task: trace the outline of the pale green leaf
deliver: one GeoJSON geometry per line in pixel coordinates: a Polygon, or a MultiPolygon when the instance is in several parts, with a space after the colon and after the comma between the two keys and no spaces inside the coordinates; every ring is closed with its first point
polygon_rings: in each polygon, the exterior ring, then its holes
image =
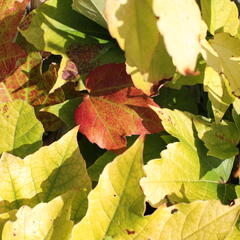
{"type": "Polygon", "coordinates": [[[240,115],[240,99],[236,98],[233,103],[233,106],[237,114],[240,115]]]}
{"type": "Polygon", "coordinates": [[[72,194],[68,193],[54,199],[48,203],[40,203],[33,208],[26,206],[22,206],[18,211],[16,215],[17,218],[16,221],[8,221],[5,225],[3,231],[2,240],[23,240],[21,239],[29,240],[66,240],[70,239],[70,236],[73,225],[72,221],[70,219],[71,208],[72,194]]]}
{"type": "Polygon", "coordinates": [[[180,140],[179,142],[168,144],[167,149],[161,152],[161,158],[150,161],[145,167],[146,177],[141,179],[141,185],[148,201],[157,206],[164,198],[167,194],[170,201],[194,201],[200,199],[204,200],[213,199],[221,199],[221,201],[225,203],[232,199],[235,199],[239,193],[239,188],[235,190],[235,186],[231,185],[225,184],[229,177],[231,172],[234,160],[234,157],[222,161],[221,159],[214,158],[207,155],[207,150],[197,138],[192,121],[194,120],[193,115],[175,110],[175,111],[164,109],[159,110],[155,109],[162,120],[163,125],[166,131],[180,140]]]}
{"type": "MultiPolygon", "coordinates": [[[[117,0],[106,0],[106,10],[105,12],[109,30],[112,36],[117,39],[120,46],[125,52],[127,64],[129,67],[128,72],[135,78],[140,78],[141,81],[157,82],[165,78],[169,78],[173,75],[174,69],[171,59],[167,53],[164,45],[162,37],[159,33],[156,24],[156,18],[152,9],[152,0],[142,1],[134,0],[130,0],[123,4],[117,0]]],[[[138,87],[142,89],[144,87],[138,87]]]]}
{"type": "MultiPolygon", "coordinates": [[[[0,198],[4,207],[10,204],[11,208],[16,208],[25,203],[32,205],[42,201],[49,201],[55,197],[72,189],[78,190],[80,192],[75,197],[80,199],[83,209],[86,209],[87,203],[86,197],[91,187],[90,179],[87,174],[85,163],[79,151],[77,140],[77,135],[78,129],[75,128],[66,134],[59,140],[48,146],[43,147],[33,154],[21,159],[5,152],[0,160],[0,198]],[[4,205],[4,201],[9,202],[4,205]]],[[[81,217],[77,213],[74,213],[77,219],[81,217]]]]}
{"type": "Polygon", "coordinates": [[[94,21],[100,25],[104,27],[107,27],[106,20],[105,22],[104,12],[105,0],[74,0],[73,3],[73,9],[74,9],[90,19],[94,21]]]}
{"type": "Polygon", "coordinates": [[[140,137],[127,151],[115,158],[113,162],[109,163],[104,169],[101,175],[97,186],[89,195],[89,207],[85,217],[73,229],[72,239],[81,239],[96,240],[105,239],[111,237],[115,238],[115,237],[121,229],[128,229],[128,225],[134,222],[138,215],[142,215],[144,211],[144,204],[143,206],[144,197],[139,185],[140,178],[144,175],[142,167],[143,141],[140,137]],[[96,221],[96,219],[100,219],[100,221],[96,221]]]}
{"type": "Polygon", "coordinates": [[[157,25],[160,32],[163,36],[166,47],[168,52],[172,57],[174,65],[175,65],[180,73],[184,75],[194,74],[196,64],[198,55],[200,51],[200,43],[202,31],[202,25],[201,14],[198,6],[195,0],[174,0],[170,1],[162,0],[153,0],[153,7],[155,15],[158,18],[157,25]]]}
{"type": "Polygon", "coordinates": [[[235,225],[233,232],[229,235],[227,236],[226,240],[239,240],[240,238],[240,231],[235,225]]]}
{"type": "Polygon", "coordinates": [[[37,119],[35,115],[33,107],[26,102],[20,100],[16,100],[16,101],[0,104],[0,154],[3,152],[9,152],[15,155],[20,157],[24,157],[34,152],[41,147],[42,143],[42,137],[44,130],[42,125],[37,119]]]}
{"type": "Polygon", "coordinates": [[[227,32],[231,34],[232,35],[236,35],[238,30],[239,25],[238,14],[238,9],[236,5],[233,1],[229,0],[201,0],[202,17],[208,26],[209,31],[213,36],[215,32],[227,32]]]}
{"type": "Polygon", "coordinates": [[[217,122],[221,120],[229,106],[234,100],[234,98],[229,94],[229,90],[227,88],[228,81],[225,79],[224,75],[222,75],[218,74],[215,70],[210,67],[205,68],[204,83],[204,91],[208,92],[209,101],[210,100],[212,104],[212,108],[216,123],[217,122]]]}
{"type": "Polygon", "coordinates": [[[220,74],[224,74],[226,78],[229,82],[231,89],[231,93],[236,96],[240,96],[240,83],[239,79],[240,71],[240,64],[239,66],[240,58],[240,39],[235,38],[226,33],[219,33],[214,36],[214,39],[209,40],[209,42],[205,41],[202,41],[202,54],[208,65],[212,67],[214,70],[220,74]]]}
{"type": "Polygon", "coordinates": [[[195,119],[194,122],[196,129],[197,129],[199,138],[203,141],[208,150],[208,155],[209,155],[222,159],[227,159],[225,158],[233,157],[238,154],[239,150],[238,150],[237,146],[240,140],[239,132],[235,124],[231,122],[223,121],[219,123],[213,123],[211,124],[206,121],[204,121],[199,119],[195,119]]]}

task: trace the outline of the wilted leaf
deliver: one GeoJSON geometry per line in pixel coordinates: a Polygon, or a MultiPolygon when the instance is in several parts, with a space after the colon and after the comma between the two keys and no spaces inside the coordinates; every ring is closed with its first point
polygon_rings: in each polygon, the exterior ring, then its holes
{"type": "Polygon", "coordinates": [[[232,92],[232,94],[236,96],[240,96],[240,81],[239,83],[240,68],[239,63],[240,59],[240,39],[235,38],[226,33],[219,33],[214,36],[214,39],[208,41],[202,41],[202,54],[206,61],[208,65],[212,67],[214,70],[220,74],[224,74],[228,81],[229,81],[232,92]]]}
{"type": "Polygon", "coordinates": [[[105,5],[105,0],[74,0],[73,3],[73,9],[74,9],[90,19],[94,21],[100,25],[104,27],[108,26],[107,25],[103,14],[105,5]]]}
{"type": "Polygon", "coordinates": [[[219,159],[207,156],[207,151],[195,136],[192,120],[193,116],[176,110],[172,111],[167,109],[157,110],[162,119],[164,128],[172,135],[178,138],[180,142],[172,143],[167,146],[167,149],[161,152],[161,159],[151,160],[145,167],[146,174],[147,176],[141,180],[141,185],[148,201],[155,205],[159,204],[167,194],[170,201],[192,201],[200,199],[204,200],[213,199],[221,199],[222,202],[227,203],[231,200],[237,198],[240,189],[237,189],[238,193],[235,192],[235,186],[233,185],[224,184],[228,179],[230,175],[234,160],[234,157],[223,161],[219,159]]]}
{"type": "Polygon", "coordinates": [[[91,183],[87,173],[85,163],[79,151],[76,137],[77,133],[77,127],[67,133],[59,140],[48,146],[43,147],[33,154],[26,157],[23,160],[10,154],[4,153],[0,161],[0,179],[0,199],[6,201],[5,206],[8,206],[7,203],[12,203],[11,208],[16,208],[25,203],[32,205],[42,201],[49,201],[55,197],[72,189],[78,190],[79,194],[75,196],[81,199],[81,208],[86,209],[86,197],[88,192],[91,187],[91,183]]]}
{"type": "Polygon", "coordinates": [[[158,19],[157,24],[158,28],[160,32],[163,36],[166,47],[168,52],[172,57],[174,65],[175,65],[180,73],[184,75],[195,75],[195,68],[197,60],[198,55],[200,52],[200,42],[202,31],[201,24],[202,26],[201,18],[201,14],[198,6],[195,0],[174,0],[170,1],[162,0],[153,0],[153,6],[154,12],[158,19]]]}
{"type": "Polygon", "coordinates": [[[204,91],[208,92],[209,101],[210,100],[212,104],[212,108],[215,119],[215,121],[219,122],[221,120],[229,106],[234,100],[234,97],[229,94],[228,85],[226,84],[229,84],[226,78],[222,75],[218,74],[215,70],[210,67],[205,68],[204,83],[204,91]]]}
{"type": "Polygon", "coordinates": [[[215,32],[227,32],[233,35],[236,35],[238,31],[239,24],[238,13],[238,9],[236,5],[233,1],[229,0],[201,0],[201,5],[203,20],[207,23],[209,31],[213,36],[215,32]]]}
{"type": "Polygon", "coordinates": [[[148,96],[144,95],[142,91],[133,87],[130,76],[126,73],[124,64],[110,64],[98,67],[93,71],[89,75],[86,82],[86,86],[89,91],[89,96],[84,97],[83,101],[75,113],[75,120],[79,127],[80,132],[86,135],[90,141],[98,144],[101,148],[105,148],[109,150],[116,150],[124,148],[126,145],[126,141],[125,136],[137,135],[160,132],[162,129],[161,121],[153,110],[149,108],[149,105],[158,106],[148,96]]]}
{"type": "Polygon", "coordinates": [[[42,137],[44,130],[41,123],[37,120],[35,115],[34,110],[29,104],[20,100],[17,100],[12,102],[0,104],[0,154],[4,152],[9,152],[15,155],[20,157],[24,157],[34,152],[41,147],[42,143],[42,137]]]}
{"type": "Polygon", "coordinates": [[[5,225],[3,231],[2,239],[5,240],[23,240],[21,239],[30,240],[43,240],[47,239],[56,240],[60,239],[63,240],[68,240],[70,236],[73,225],[72,221],[70,219],[72,196],[68,193],[54,199],[48,203],[40,203],[32,209],[27,206],[22,206],[18,211],[16,215],[17,218],[16,221],[8,221],[5,225]]]}

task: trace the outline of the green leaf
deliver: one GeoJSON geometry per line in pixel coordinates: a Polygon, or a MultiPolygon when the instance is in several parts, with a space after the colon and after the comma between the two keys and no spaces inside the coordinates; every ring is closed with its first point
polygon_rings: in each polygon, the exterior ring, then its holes
{"type": "Polygon", "coordinates": [[[221,120],[229,106],[234,100],[233,96],[229,94],[229,92],[227,84],[229,84],[226,78],[222,75],[218,74],[215,70],[210,67],[206,67],[205,71],[204,80],[204,91],[208,92],[209,101],[210,100],[212,104],[212,108],[216,123],[217,122],[221,120]]]}
{"type": "Polygon", "coordinates": [[[240,85],[239,81],[240,69],[239,63],[240,51],[240,39],[235,38],[226,33],[219,33],[214,36],[214,39],[209,40],[209,42],[205,41],[202,41],[202,54],[208,65],[212,67],[214,70],[220,74],[224,74],[224,75],[230,83],[231,93],[236,96],[240,96],[240,85]]]}
{"type": "MultiPolygon", "coordinates": [[[[33,205],[42,201],[47,202],[59,195],[73,189],[80,191],[76,196],[76,198],[80,198],[82,209],[86,209],[87,204],[86,197],[91,187],[91,181],[87,174],[85,163],[79,151],[77,140],[77,133],[78,129],[74,128],[57,141],[48,146],[43,147],[33,154],[26,157],[23,160],[10,154],[4,153],[0,161],[0,175],[1,179],[0,186],[0,195],[1,203],[6,207],[17,208],[24,204],[28,204],[33,205]],[[4,201],[8,201],[5,204],[4,201]]],[[[78,213],[72,213],[78,216],[78,213]]]]}
{"type": "Polygon", "coordinates": [[[204,200],[213,199],[221,199],[222,202],[227,203],[238,196],[240,188],[237,188],[238,193],[235,192],[235,185],[224,184],[228,179],[230,175],[234,160],[234,157],[223,161],[220,159],[214,158],[207,155],[207,150],[199,140],[195,137],[196,133],[195,133],[192,121],[193,116],[187,113],[181,112],[177,110],[173,111],[166,109],[156,110],[162,119],[164,128],[172,135],[178,138],[180,142],[168,144],[167,149],[161,152],[161,158],[149,162],[145,167],[146,176],[141,181],[141,185],[148,201],[157,206],[164,198],[167,194],[170,200],[178,202],[183,201],[188,202],[200,199],[204,200]]]}
{"type": "Polygon", "coordinates": [[[55,54],[65,54],[67,47],[70,43],[77,42],[81,43],[98,42],[85,35],[88,34],[94,34],[99,36],[106,37],[107,35],[106,31],[98,25],[92,22],[85,17],[72,10],[71,5],[72,1],[70,0],[60,1],[62,0],[48,0],[38,8],[32,11],[22,22],[20,26],[20,31],[27,41],[34,45],[38,50],[42,50],[51,52],[55,54]]]}
{"type": "Polygon", "coordinates": [[[74,121],[74,112],[75,110],[78,106],[81,103],[82,99],[81,97],[77,98],[76,98],[65,101],[65,102],[50,106],[50,107],[43,108],[42,111],[51,113],[58,117],[70,128],[74,127],[76,125],[74,121]]]}
{"type": "Polygon", "coordinates": [[[208,26],[208,30],[213,36],[215,32],[227,32],[231,34],[232,35],[236,35],[238,31],[239,24],[238,13],[238,9],[236,5],[233,1],[227,0],[201,0],[201,4],[202,14],[203,19],[208,26]]]}
{"type": "Polygon", "coordinates": [[[88,169],[88,173],[92,180],[98,182],[100,174],[101,174],[105,166],[110,162],[116,157],[116,154],[114,152],[108,151],[107,151],[95,161],[93,165],[91,165],[88,169]]]}
{"type": "Polygon", "coordinates": [[[90,19],[94,21],[100,25],[104,27],[108,27],[107,26],[104,15],[105,0],[73,0],[73,9],[74,9],[90,19]]]}
{"type": "Polygon", "coordinates": [[[237,146],[240,140],[239,132],[235,124],[231,122],[223,121],[219,123],[213,123],[211,124],[206,121],[201,120],[199,119],[195,119],[194,122],[196,129],[197,129],[199,138],[203,141],[208,150],[208,155],[209,155],[222,159],[233,157],[238,154],[239,150],[238,150],[237,146]]]}
{"type": "Polygon", "coordinates": [[[40,203],[33,208],[26,206],[22,206],[18,211],[16,215],[17,218],[16,221],[8,221],[5,225],[3,231],[2,240],[8,240],[12,239],[21,240],[23,239],[28,240],[47,240],[59,240],[57,239],[65,240],[69,240],[73,224],[70,218],[71,208],[71,204],[73,195],[68,193],[54,199],[48,203],[40,203]]]}
{"type": "Polygon", "coordinates": [[[44,131],[42,125],[36,118],[33,107],[32,107],[27,103],[21,100],[15,100],[15,101],[7,103],[0,104],[0,154],[3,152],[9,152],[15,155],[20,157],[24,157],[34,152],[41,147],[42,143],[42,135],[44,131]]]}
{"type": "MultiPolygon", "coordinates": [[[[121,4],[121,1],[111,0],[106,0],[106,10],[105,12],[109,30],[112,36],[117,39],[120,46],[125,52],[127,64],[129,66],[128,73],[132,75],[134,79],[139,78],[142,83],[142,81],[157,82],[163,79],[172,77],[174,69],[171,59],[166,51],[162,37],[159,33],[156,24],[156,18],[153,12],[152,5],[153,0],[141,1],[136,0],[132,1],[126,1],[126,4],[121,4]]],[[[145,87],[139,87],[142,89],[145,87]]]]}
{"type": "Polygon", "coordinates": [[[117,235],[120,229],[128,229],[129,223],[134,223],[134,219],[139,215],[142,215],[144,211],[144,204],[143,206],[144,197],[139,185],[139,180],[144,174],[142,167],[143,142],[143,138],[140,137],[127,151],[115,158],[113,162],[109,163],[104,169],[101,175],[97,186],[89,195],[89,207],[86,215],[79,224],[75,225],[73,230],[72,239],[84,239],[93,240],[104,239],[107,237],[113,237],[115,240],[115,235],[117,235]],[[99,223],[96,219],[102,219],[99,223]]]}
{"type": "Polygon", "coordinates": [[[201,14],[198,6],[195,0],[174,0],[170,1],[162,0],[153,0],[153,7],[155,15],[158,19],[157,24],[158,28],[164,39],[167,51],[172,58],[174,64],[177,68],[180,73],[184,75],[194,75],[198,55],[200,51],[200,40],[202,32],[202,26],[201,14]]]}

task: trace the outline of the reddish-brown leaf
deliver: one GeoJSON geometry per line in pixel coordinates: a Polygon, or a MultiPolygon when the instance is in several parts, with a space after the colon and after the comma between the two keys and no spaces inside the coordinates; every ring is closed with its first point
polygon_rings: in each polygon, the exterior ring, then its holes
{"type": "Polygon", "coordinates": [[[17,67],[19,65],[23,63],[25,58],[26,58],[26,54],[24,50],[20,48],[17,44],[13,43],[15,37],[17,33],[17,28],[25,12],[26,7],[29,1],[30,0],[0,0],[0,37],[1,41],[0,46],[0,82],[6,77],[12,74],[17,67]]]}
{"type": "Polygon", "coordinates": [[[55,83],[57,78],[57,73],[58,69],[57,65],[51,65],[48,71],[41,75],[41,61],[42,59],[40,53],[32,52],[28,57],[25,63],[19,67],[17,69],[11,76],[7,77],[4,81],[0,82],[0,102],[6,102],[10,101],[14,99],[22,99],[28,101],[30,105],[37,106],[45,106],[55,104],[64,101],[64,94],[62,89],[57,89],[54,93],[48,94],[55,83]]]}
{"type": "Polygon", "coordinates": [[[151,98],[146,95],[140,90],[134,87],[130,77],[126,72],[124,64],[108,64],[98,67],[90,73],[86,81],[86,86],[89,91],[89,96],[86,96],[75,113],[75,120],[79,127],[80,132],[87,136],[90,141],[98,144],[101,148],[105,148],[109,150],[118,150],[124,148],[126,145],[126,136],[136,135],[140,135],[159,132],[163,129],[162,126],[161,121],[156,114],[148,105],[158,106],[151,98]]]}

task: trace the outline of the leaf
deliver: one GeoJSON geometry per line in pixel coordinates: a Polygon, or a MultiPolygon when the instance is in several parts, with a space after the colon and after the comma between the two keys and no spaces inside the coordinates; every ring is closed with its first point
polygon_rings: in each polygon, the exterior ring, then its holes
{"type": "Polygon", "coordinates": [[[161,152],[161,158],[150,161],[145,167],[146,177],[141,179],[141,185],[146,196],[146,200],[150,202],[154,206],[158,205],[164,198],[167,194],[169,200],[175,202],[186,202],[198,200],[220,199],[224,203],[229,203],[230,200],[237,198],[240,189],[230,184],[225,184],[229,177],[231,172],[234,160],[234,157],[224,160],[219,159],[207,156],[207,151],[199,140],[195,138],[195,134],[192,121],[193,116],[187,113],[181,112],[177,110],[173,111],[166,109],[157,110],[162,120],[164,128],[172,135],[178,138],[180,142],[171,143],[167,145],[167,149],[161,152]]]}
{"type": "Polygon", "coordinates": [[[126,74],[125,68],[125,64],[108,64],[96,68],[95,70],[90,73],[86,81],[86,86],[89,91],[89,96],[86,96],[75,113],[75,120],[79,127],[79,131],[85,135],[86,135],[90,142],[98,144],[101,148],[105,148],[109,150],[118,150],[124,148],[126,145],[126,140],[125,136],[137,135],[160,132],[162,129],[161,121],[154,112],[149,107],[149,105],[158,106],[149,97],[143,94],[141,90],[134,88],[131,81],[130,76],[126,74]]]}
{"type": "Polygon", "coordinates": [[[85,0],[81,1],[77,0],[74,0],[73,3],[73,9],[74,9],[90,19],[94,21],[100,25],[104,27],[106,27],[107,26],[103,12],[104,12],[105,0],[85,0]]]}
{"type": "Polygon", "coordinates": [[[237,128],[234,123],[225,121],[218,123],[207,124],[207,122],[202,121],[199,119],[195,119],[194,124],[198,132],[198,134],[199,138],[203,141],[205,145],[208,149],[208,155],[209,155],[220,158],[221,159],[225,159],[237,155],[239,151],[237,147],[238,144],[240,140],[239,132],[237,128]]]}
{"type": "MultiPolygon", "coordinates": [[[[94,35],[106,38],[107,34],[105,30],[98,25],[92,22],[83,16],[74,11],[71,7],[72,1],[70,0],[61,1],[59,0],[51,0],[47,1],[38,8],[32,11],[22,22],[20,26],[20,31],[27,41],[35,46],[39,50],[48,51],[54,54],[66,54],[66,47],[70,44],[77,41],[80,43],[89,43],[91,38],[85,39],[85,34],[94,35]]],[[[91,41],[97,43],[95,39],[91,41]]]]}
{"type": "Polygon", "coordinates": [[[58,117],[70,128],[74,127],[76,125],[74,119],[74,112],[75,110],[78,106],[81,101],[82,98],[78,97],[80,98],[76,98],[65,101],[65,102],[50,106],[43,109],[41,111],[51,113],[58,117]]]}
{"type": "Polygon", "coordinates": [[[116,157],[116,154],[110,151],[107,151],[95,161],[93,165],[91,165],[88,169],[88,173],[92,180],[98,182],[100,176],[105,166],[110,162],[116,157]]]}
{"type": "Polygon", "coordinates": [[[219,32],[221,31],[230,33],[232,35],[236,35],[238,31],[239,24],[238,13],[238,9],[235,3],[229,0],[211,0],[213,1],[205,0],[201,0],[201,4],[202,14],[203,20],[207,23],[209,31],[213,36],[215,32],[219,32]]]}
{"type": "Polygon", "coordinates": [[[0,48],[0,81],[2,81],[5,77],[9,76],[14,72],[17,67],[23,63],[26,57],[25,51],[16,44],[13,41],[17,33],[17,27],[23,16],[25,12],[26,7],[29,1],[29,0],[18,1],[14,0],[4,1],[6,0],[1,0],[0,3],[1,8],[0,15],[0,37],[1,41],[0,48]]]}
{"type": "Polygon", "coordinates": [[[105,13],[109,30],[112,36],[117,39],[119,45],[125,52],[127,64],[129,67],[128,73],[132,75],[134,79],[137,78],[143,79],[140,81],[157,82],[163,79],[172,77],[174,71],[174,67],[164,45],[162,36],[160,35],[156,26],[156,18],[154,15],[152,8],[152,0],[144,1],[130,0],[123,4],[119,1],[115,0],[106,0],[106,4],[105,13]],[[139,72],[136,77],[135,74],[136,72],[139,72]]]}
{"type": "Polygon", "coordinates": [[[25,42],[20,43],[22,44],[28,54],[28,56],[25,63],[18,68],[11,76],[7,77],[4,81],[0,82],[0,102],[7,102],[11,101],[15,99],[21,99],[26,101],[33,106],[37,106],[41,107],[50,105],[58,103],[64,101],[65,99],[64,93],[62,89],[59,89],[52,93],[49,93],[51,89],[55,83],[57,79],[58,67],[56,64],[51,64],[48,70],[42,74],[42,58],[39,52],[37,52],[30,46],[25,42]]]}
{"type": "Polygon", "coordinates": [[[0,187],[0,196],[1,202],[5,207],[11,204],[11,208],[17,208],[24,204],[28,204],[32,205],[42,201],[46,202],[72,189],[78,190],[80,192],[76,196],[76,198],[80,198],[81,202],[80,208],[85,209],[87,204],[86,199],[87,194],[91,187],[91,183],[87,173],[85,163],[79,151],[77,140],[77,128],[74,128],[57,141],[48,146],[43,147],[33,154],[21,159],[10,154],[4,153],[0,160],[0,173],[1,178],[0,187]]]}
{"type": "Polygon", "coordinates": [[[164,39],[167,51],[172,58],[174,64],[177,68],[180,73],[184,75],[195,75],[195,71],[194,73],[198,55],[200,52],[200,44],[202,29],[201,14],[199,8],[197,4],[194,0],[184,0],[180,1],[176,0],[171,1],[161,0],[153,0],[153,8],[155,15],[158,19],[157,24],[158,28],[164,39]]]}
{"type": "Polygon", "coordinates": [[[41,123],[37,120],[35,115],[34,110],[29,104],[21,100],[17,100],[12,102],[1,104],[0,105],[0,155],[4,152],[9,152],[15,155],[20,157],[24,157],[34,152],[40,148],[42,144],[42,137],[44,130],[41,123]]]}
{"type": "Polygon", "coordinates": [[[40,240],[48,239],[55,240],[60,239],[65,240],[69,239],[73,225],[70,219],[71,207],[72,196],[69,193],[62,196],[57,197],[48,203],[40,203],[33,208],[26,206],[22,206],[18,211],[16,215],[17,218],[16,221],[8,221],[5,225],[3,231],[2,240],[8,240],[12,239],[21,240],[23,239],[28,240],[33,240],[31,239],[40,240]]]}
{"type": "Polygon", "coordinates": [[[135,144],[122,154],[115,158],[113,162],[109,163],[104,169],[101,175],[97,186],[91,192],[88,197],[89,201],[89,207],[86,215],[79,224],[75,225],[72,234],[72,240],[79,239],[97,240],[113,237],[115,240],[115,235],[119,234],[119,230],[127,228],[129,224],[133,224],[138,215],[142,215],[144,210],[144,204],[143,206],[144,196],[140,188],[139,183],[140,178],[144,175],[142,167],[143,142],[143,138],[141,137],[134,143],[135,144]],[[101,219],[101,222],[96,221],[96,219],[101,219]]]}
{"type": "Polygon", "coordinates": [[[216,123],[220,121],[224,115],[230,104],[233,103],[234,99],[229,93],[228,87],[227,84],[228,84],[227,79],[223,76],[225,75],[219,75],[215,70],[210,67],[206,67],[205,71],[204,82],[204,91],[208,92],[209,101],[210,100],[212,104],[212,108],[216,123]]]}
{"type": "Polygon", "coordinates": [[[240,96],[239,76],[240,72],[239,62],[240,52],[240,39],[235,38],[226,33],[219,33],[214,36],[214,39],[208,41],[202,41],[202,54],[208,65],[212,67],[214,70],[220,74],[224,74],[230,84],[231,89],[231,93],[236,96],[240,96]]]}

